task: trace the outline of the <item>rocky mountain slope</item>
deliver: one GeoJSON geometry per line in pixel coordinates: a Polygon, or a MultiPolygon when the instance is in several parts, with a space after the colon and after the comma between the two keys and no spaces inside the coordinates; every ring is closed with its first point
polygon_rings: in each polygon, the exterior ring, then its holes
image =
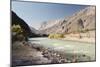
{"type": "Polygon", "coordinates": [[[76,32],[80,32],[88,30],[95,30],[95,18],[96,20],[95,15],[96,15],[95,12],[95,6],[91,6],[87,7],[83,9],[78,12],[77,12],[71,16],[66,18],[66,17],[63,19],[54,20],[45,22],[42,24],[39,30],[47,34],[54,33],[67,33],[76,32]]]}
{"type": "MultiPolygon", "coordinates": [[[[27,38],[28,37],[38,37],[46,35],[45,36],[47,35],[41,33],[33,27],[30,26],[22,19],[14,12],[12,10],[12,26],[15,25],[20,25],[20,27],[21,27],[23,32],[22,35],[25,35],[23,36],[27,38]]],[[[12,33],[14,33],[13,31],[12,33]]]]}
{"type": "Polygon", "coordinates": [[[11,22],[12,26],[15,25],[20,25],[23,31],[24,35],[28,36],[32,33],[27,23],[22,19],[14,12],[12,10],[11,14],[12,12],[12,24],[11,22]]]}

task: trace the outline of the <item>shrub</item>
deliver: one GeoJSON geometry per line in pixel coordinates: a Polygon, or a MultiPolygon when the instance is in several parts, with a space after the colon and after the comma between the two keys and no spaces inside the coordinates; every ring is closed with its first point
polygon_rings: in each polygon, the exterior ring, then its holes
{"type": "Polygon", "coordinates": [[[49,34],[48,38],[51,38],[49,39],[54,38],[54,34],[49,34]]]}
{"type": "Polygon", "coordinates": [[[12,28],[12,42],[25,40],[25,35],[24,37],[23,32],[20,26],[21,25],[13,25],[12,28]]]}
{"type": "Polygon", "coordinates": [[[56,39],[60,38],[64,38],[64,35],[62,34],[49,34],[48,38],[55,38],[56,39]]]}
{"type": "Polygon", "coordinates": [[[14,33],[19,34],[23,32],[20,26],[21,25],[13,25],[12,28],[12,32],[16,32],[14,33]]]}

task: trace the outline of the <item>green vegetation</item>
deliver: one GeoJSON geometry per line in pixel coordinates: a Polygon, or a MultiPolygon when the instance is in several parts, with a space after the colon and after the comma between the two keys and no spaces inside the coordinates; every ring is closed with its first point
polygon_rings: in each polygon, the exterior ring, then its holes
{"type": "Polygon", "coordinates": [[[12,28],[12,32],[15,32],[17,34],[21,34],[23,32],[20,26],[21,25],[13,25],[12,28]]]}
{"type": "Polygon", "coordinates": [[[20,41],[25,40],[25,35],[24,37],[23,31],[20,25],[13,25],[11,29],[12,29],[12,42],[16,41],[20,41]]]}
{"type": "Polygon", "coordinates": [[[64,35],[62,34],[49,34],[48,38],[51,38],[49,39],[53,38],[57,39],[60,38],[64,38],[64,35]]]}

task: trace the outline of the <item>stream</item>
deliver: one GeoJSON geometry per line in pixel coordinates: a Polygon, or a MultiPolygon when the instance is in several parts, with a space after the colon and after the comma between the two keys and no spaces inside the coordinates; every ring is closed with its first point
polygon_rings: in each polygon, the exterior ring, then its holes
{"type": "Polygon", "coordinates": [[[65,53],[67,56],[68,57],[71,59],[70,57],[73,56],[77,56],[78,58],[77,57],[78,61],[95,61],[95,43],[80,42],[76,41],[65,40],[51,39],[44,37],[46,38],[42,37],[38,37],[40,38],[29,38],[29,42],[33,43],[38,44],[41,46],[44,46],[45,48],[49,48],[54,50],[57,51],[65,53]]]}

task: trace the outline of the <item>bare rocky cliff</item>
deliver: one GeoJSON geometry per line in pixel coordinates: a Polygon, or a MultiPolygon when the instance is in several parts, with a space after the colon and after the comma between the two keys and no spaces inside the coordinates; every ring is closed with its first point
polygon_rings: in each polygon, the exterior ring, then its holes
{"type": "Polygon", "coordinates": [[[88,7],[87,7],[83,9],[78,12],[77,12],[71,16],[66,18],[66,17],[63,19],[59,19],[45,22],[42,24],[41,25],[40,29],[38,29],[42,32],[47,33],[45,34],[56,33],[64,33],[79,32],[89,30],[95,30],[95,22],[96,24],[95,18],[96,20],[95,15],[95,6],[90,6],[88,7]]]}

